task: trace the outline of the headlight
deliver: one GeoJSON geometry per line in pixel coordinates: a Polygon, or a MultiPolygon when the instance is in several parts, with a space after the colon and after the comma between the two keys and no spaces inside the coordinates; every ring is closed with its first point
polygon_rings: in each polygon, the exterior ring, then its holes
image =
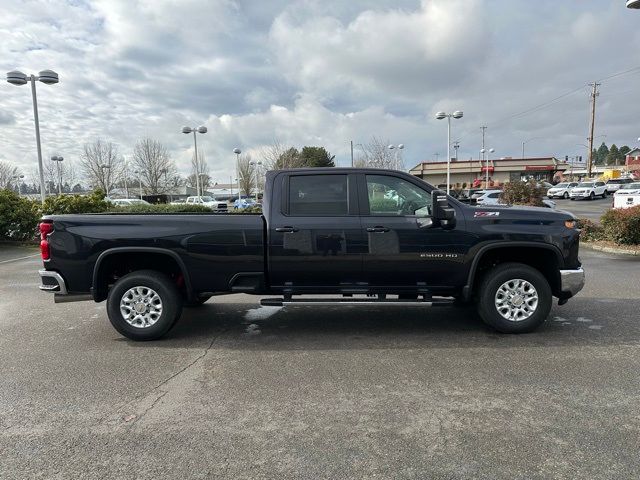
{"type": "Polygon", "coordinates": [[[565,222],[564,223],[566,228],[571,229],[575,229],[576,227],[576,221],[574,220],[565,220],[565,222]]]}

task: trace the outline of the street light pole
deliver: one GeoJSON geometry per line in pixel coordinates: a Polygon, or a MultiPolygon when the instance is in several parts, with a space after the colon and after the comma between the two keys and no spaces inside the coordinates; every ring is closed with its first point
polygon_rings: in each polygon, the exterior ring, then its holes
{"type": "Polygon", "coordinates": [[[197,146],[197,142],[196,133],[200,133],[202,134],[207,133],[207,127],[203,126],[195,127],[188,127],[186,126],[182,128],[182,133],[186,134],[193,133],[194,141],[194,147],[195,151],[194,156],[195,166],[196,188],[197,197],[201,196],[200,182],[199,175],[200,174],[199,167],[197,146]]]}
{"type": "Polygon", "coordinates": [[[103,171],[104,176],[105,175],[104,179],[105,183],[106,193],[106,197],[109,198],[109,193],[110,187],[109,183],[110,170],[108,170],[112,167],[109,165],[104,164],[100,166],[103,171]],[[104,173],[104,170],[107,170],[108,173],[105,174],[104,173]]]}
{"type": "Polygon", "coordinates": [[[236,154],[236,177],[238,192],[238,200],[242,199],[241,198],[240,184],[239,165],[239,156],[241,153],[241,149],[237,147],[232,152],[236,154]]]}
{"type": "Polygon", "coordinates": [[[24,175],[20,174],[18,175],[16,175],[12,176],[12,179],[15,179],[18,185],[18,191],[20,197],[21,195],[21,180],[24,179],[24,175]]]}
{"type": "MultiPolygon", "coordinates": [[[[489,163],[488,165],[489,160],[489,156],[486,157],[485,170],[485,188],[489,188],[489,163]]],[[[484,147],[479,151],[481,152],[483,157],[483,162],[485,158],[485,154],[487,151],[484,147]]],[[[487,152],[492,153],[496,151],[492,148],[491,147],[487,152]]]]}
{"type": "Polygon", "coordinates": [[[139,170],[135,170],[134,173],[138,176],[139,186],[139,196],[142,201],[143,194],[142,193],[142,192],[141,171],[139,170]]]}
{"type": "Polygon", "coordinates": [[[44,176],[40,137],[39,120],[37,104],[36,86],[34,82],[39,81],[46,84],[54,84],[59,82],[59,78],[57,73],[50,70],[42,70],[37,76],[32,74],[28,76],[20,71],[11,71],[6,74],[6,78],[7,82],[16,85],[25,85],[28,81],[31,83],[32,99],[33,106],[37,149],[39,173],[41,187],[40,190],[42,203],[44,203],[46,198],[44,182],[44,176]]]}
{"type": "Polygon", "coordinates": [[[60,196],[62,193],[62,187],[61,183],[62,179],[61,176],[60,163],[65,159],[61,156],[52,156],[51,159],[52,161],[56,162],[58,178],[58,192],[60,196]]]}
{"type": "Polygon", "coordinates": [[[450,169],[451,157],[450,153],[451,139],[451,118],[459,119],[463,117],[463,111],[454,111],[451,115],[441,111],[436,113],[436,119],[441,120],[447,118],[448,122],[447,123],[447,177],[446,181],[447,185],[446,190],[447,196],[450,191],[450,169]]]}

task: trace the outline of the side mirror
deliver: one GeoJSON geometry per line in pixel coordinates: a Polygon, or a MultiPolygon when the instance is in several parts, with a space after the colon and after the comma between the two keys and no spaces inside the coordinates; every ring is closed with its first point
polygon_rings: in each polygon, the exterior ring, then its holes
{"type": "Polygon", "coordinates": [[[456,223],[455,214],[455,210],[451,207],[449,205],[447,196],[445,192],[440,190],[433,190],[432,192],[433,218],[439,223],[442,228],[449,229],[454,228],[456,223]]]}

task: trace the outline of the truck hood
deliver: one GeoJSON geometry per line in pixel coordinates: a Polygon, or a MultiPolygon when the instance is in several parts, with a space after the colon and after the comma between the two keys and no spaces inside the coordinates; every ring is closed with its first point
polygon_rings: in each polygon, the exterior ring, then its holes
{"type": "Polygon", "coordinates": [[[466,216],[471,220],[487,219],[517,221],[517,220],[551,222],[564,222],[565,220],[578,219],[571,212],[544,207],[501,205],[490,205],[484,206],[481,205],[468,207],[466,211],[466,216]]]}

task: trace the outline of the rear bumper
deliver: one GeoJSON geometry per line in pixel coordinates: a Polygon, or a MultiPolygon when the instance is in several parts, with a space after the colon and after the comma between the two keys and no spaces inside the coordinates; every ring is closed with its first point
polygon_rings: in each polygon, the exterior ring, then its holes
{"type": "Polygon", "coordinates": [[[39,274],[41,278],[41,284],[38,288],[43,291],[55,293],[63,295],[68,295],[68,290],[64,278],[58,273],[54,271],[50,271],[43,269],[39,270],[39,274]]]}
{"type": "Polygon", "coordinates": [[[66,282],[62,276],[58,272],[42,269],[38,271],[41,278],[41,284],[38,289],[47,292],[54,293],[54,303],[61,303],[93,300],[93,296],[90,294],[78,293],[69,293],[66,282]]]}
{"type": "Polygon", "coordinates": [[[561,290],[567,297],[571,297],[581,291],[585,283],[585,276],[584,271],[581,267],[577,269],[567,270],[560,270],[561,290]]]}

